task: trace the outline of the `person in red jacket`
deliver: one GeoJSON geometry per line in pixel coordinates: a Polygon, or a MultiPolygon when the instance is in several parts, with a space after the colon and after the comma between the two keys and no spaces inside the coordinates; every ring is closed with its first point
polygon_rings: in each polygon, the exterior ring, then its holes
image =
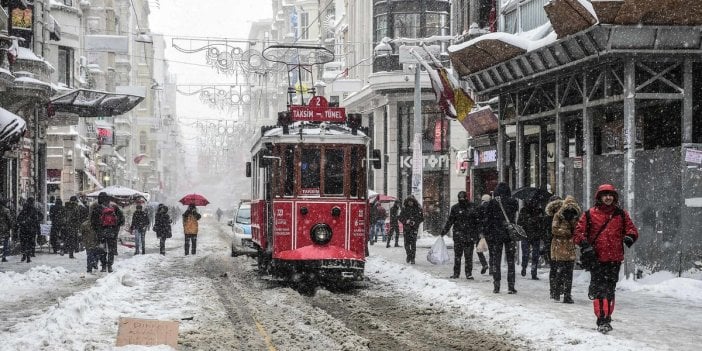
{"type": "Polygon", "coordinates": [[[604,184],[599,186],[595,195],[595,205],[582,216],[577,223],[573,239],[574,243],[584,249],[591,245],[595,250],[598,263],[596,267],[591,270],[591,278],[589,290],[589,296],[593,301],[594,312],[597,318],[597,330],[603,333],[611,331],[611,317],[615,304],[615,291],[621,265],[624,258],[623,244],[630,248],[638,238],[639,234],[627,211],[620,208],[618,202],[618,194],[614,186],[609,184],[604,184]]]}

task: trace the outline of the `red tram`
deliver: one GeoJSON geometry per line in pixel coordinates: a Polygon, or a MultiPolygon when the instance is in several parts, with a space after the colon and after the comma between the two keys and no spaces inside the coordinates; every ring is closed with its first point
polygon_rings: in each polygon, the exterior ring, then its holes
{"type": "Polygon", "coordinates": [[[359,280],[363,278],[369,208],[366,183],[368,167],[380,168],[380,154],[378,150],[369,151],[370,139],[360,127],[360,114],[349,114],[348,122],[343,108],[328,107],[323,97],[312,97],[308,106],[291,106],[289,111],[279,113],[277,127],[263,127],[251,150],[252,161],[247,163],[247,174],[252,180],[251,195],[252,240],[256,250],[259,269],[278,278],[296,281],[315,279],[336,280],[359,280]]]}

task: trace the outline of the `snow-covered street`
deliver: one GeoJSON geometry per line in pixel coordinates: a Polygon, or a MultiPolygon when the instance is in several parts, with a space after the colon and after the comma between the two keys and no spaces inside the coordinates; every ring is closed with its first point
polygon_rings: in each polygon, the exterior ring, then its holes
{"type": "Polygon", "coordinates": [[[517,295],[493,294],[491,280],[475,270],[476,280],[449,279],[452,264],[437,266],[425,261],[426,252],[435,239],[426,235],[419,240],[417,265],[404,264],[404,249],[373,244],[366,268],[367,281],[348,292],[331,291],[321,288],[312,296],[301,294],[291,288],[258,276],[254,260],[244,257],[230,258],[228,244],[230,228],[207,217],[203,222],[196,256],[182,256],[182,226],[174,225],[175,237],[169,240],[167,256],[158,255],[156,239],[151,231],[147,237],[147,254],[134,256],[131,248],[121,247],[114,273],[85,274],[85,252],[74,258],[39,252],[31,264],[21,263],[16,255],[1,265],[0,282],[4,291],[0,304],[1,350],[169,350],[168,346],[115,346],[119,317],[180,321],[178,344],[180,350],[401,350],[410,347],[414,350],[513,350],[696,350],[700,340],[697,331],[702,322],[702,276],[699,271],[678,278],[669,273],[657,273],[636,281],[620,282],[617,297],[617,309],[613,316],[613,333],[603,335],[595,331],[591,302],[586,298],[587,274],[576,270],[574,281],[574,305],[555,303],[548,299],[548,270],[539,269],[539,282],[517,276],[517,295]]]}

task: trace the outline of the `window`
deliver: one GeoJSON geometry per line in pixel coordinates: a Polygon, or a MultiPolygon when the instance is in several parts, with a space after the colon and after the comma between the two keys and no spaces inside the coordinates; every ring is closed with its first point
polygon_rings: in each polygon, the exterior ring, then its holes
{"type": "Polygon", "coordinates": [[[145,131],[141,131],[139,134],[139,147],[140,153],[146,153],[147,151],[147,134],[145,131]]]}
{"type": "Polygon", "coordinates": [[[58,76],[58,82],[65,84],[68,87],[72,87],[73,70],[74,52],[71,48],[60,46],[58,48],[58,66],[57,70],[58,76]]]}
{"type": "Polygon", "coordinates": [[[382,14],[375,17],[375,35],[374,42],[380,42],[383,37],[389,37],[388,29],[388,17],[386,14],[382,14]]]}
{"type": "Polygon", "coordinates": [[[283,157],[284,177],[284,185],[283,194],[286,196],[293,196],[294,194],[295,177],[294,168],[294,146],[285,146],[283,157]]]}
{"type": "Polygon", "coordinates": [[[420,34],[420,15],[416,13],[401,13],[394,15],[394,38],[418,38],[422,37],[420,34]]]}
{"type": "Polygon", "coordinates": [[[67,6],[72,6],[73,4],[73,0],[62,0],[63,4],[67,6]]]}
{"type": "Polygon", "coordinates": [[[324,170],[325,178],[324,193],[328,195],[339,195],[344,193],[343,189],[344,181],[344,149],[325,149],[325,159],[324,170]]]}
{"type": "Polygon", "coordinates": [[[449,30],[448,25],[448,14],[442,13],[426,13],[425,37],[436,35],[447,35],[449,30]]]}
{"type": "Polygon", "coordinates": [[[304,12],[300,14],[300,39],[309,39],[309,13],[305,12],[304,12]]]}
{"type": "Polygon", "coordinates": [[[301,186],[303,189],[303,194],[305,194],[305,189],[311,189],[316,188],[318,193],[320,185],[320,176],[321,150],[317,149],[305,149],[301,154],[301,186]]]}

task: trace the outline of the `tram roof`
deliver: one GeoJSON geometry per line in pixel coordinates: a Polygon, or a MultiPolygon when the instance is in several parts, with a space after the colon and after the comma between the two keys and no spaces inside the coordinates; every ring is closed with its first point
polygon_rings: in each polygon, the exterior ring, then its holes
{"type": "Polygon", "coordinates": [[[283,127],[277,127],[266,130],[260,138],[256,141],[251,150],[253,154],[260,148],[263,143],[286,143],[329,144],[333,143],[346,144],[359,144],[363,145],[367,144],[370,139],[366,134],[359,129],[356,135],[353,135],[351,128],[342,124],[324,123],[295,122],[289,126],[289,134],[283,134],[283,127]]]}

